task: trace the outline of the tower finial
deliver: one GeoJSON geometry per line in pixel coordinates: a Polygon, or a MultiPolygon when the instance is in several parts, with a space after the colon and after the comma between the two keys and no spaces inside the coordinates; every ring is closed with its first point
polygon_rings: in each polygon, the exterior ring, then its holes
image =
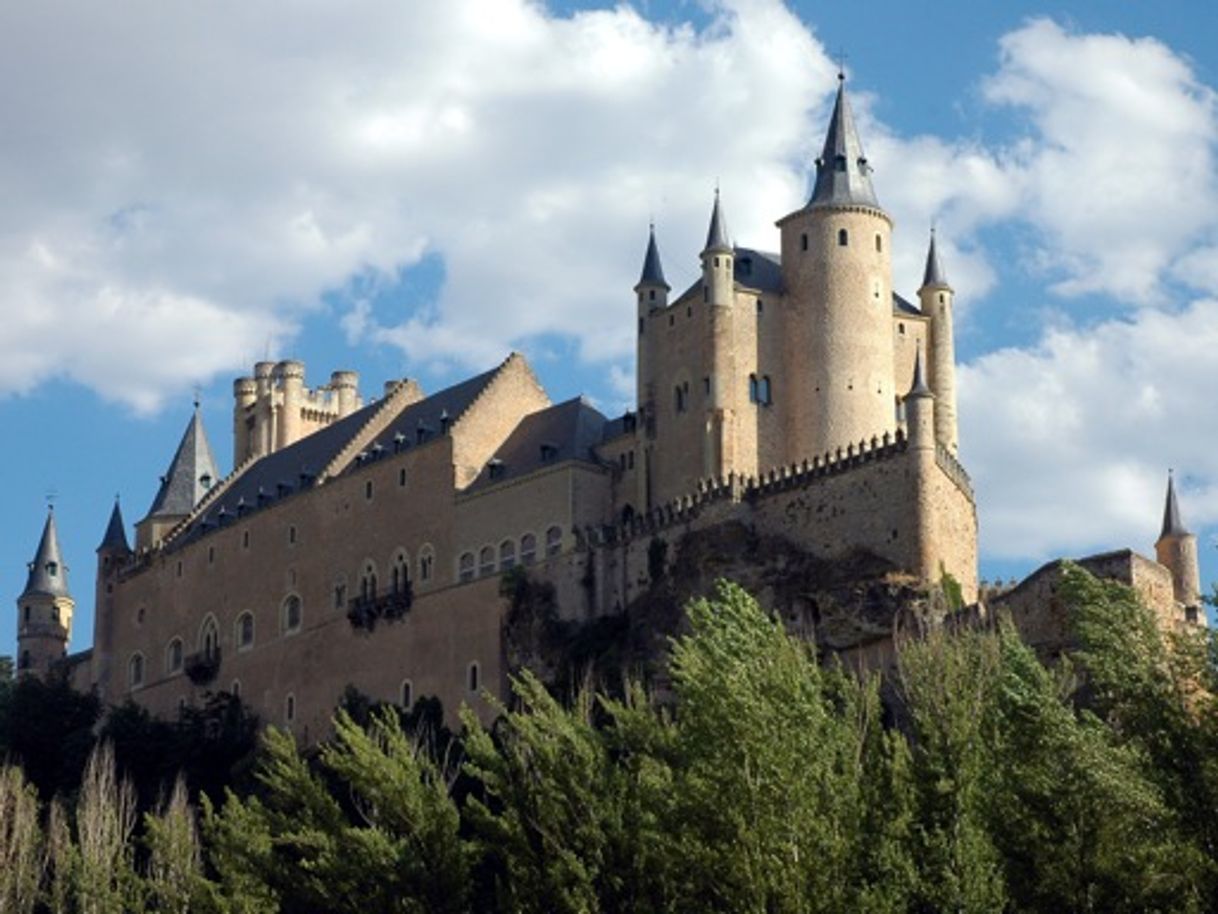
{"type": "Polygon", "coordinates": [[[1169,467],[1169,474],[1162,528],[1160,538],[1186,536],[1189,532],[1182,521],[1174,485],[1174,470],[1169,467]]]}
{"type": "Polygon", "coordinates": [[[649,238],[643,267],[638,285],[645,285],[662,286],[666,289],[671,288],[667,282],[664,275],[655,235],[655,224],[653,219],[649,225],[649,238]]]}
{"type": "Polygon", "coordinates": [[[937,252],[936,237],[936,226],[932,223],[923,280],[921,288],[938,287],[951,288],[937,252]]]}

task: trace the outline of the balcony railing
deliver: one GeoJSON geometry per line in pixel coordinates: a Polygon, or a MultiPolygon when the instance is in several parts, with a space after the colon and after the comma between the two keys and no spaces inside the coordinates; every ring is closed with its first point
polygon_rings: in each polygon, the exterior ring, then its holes
{"type": "Polygon", "coordinates": [[[213,681],[217,676],[221,662],[220,649],[217,645],[209,651],[201,651],[188,655],[183,661],[183,670],[187,677],[197,686],[203,686],[213,681]]]}
{"type": "Polygon", "coordinates": [[[377,620],[396,621],[402,619],[410,610],[413,600],[412,586],[407,581],[403,589],[376,596],[359,596],[349,601],[348,618],[354,628],[362,628],[369,631],[374,630],[377,620]]]}

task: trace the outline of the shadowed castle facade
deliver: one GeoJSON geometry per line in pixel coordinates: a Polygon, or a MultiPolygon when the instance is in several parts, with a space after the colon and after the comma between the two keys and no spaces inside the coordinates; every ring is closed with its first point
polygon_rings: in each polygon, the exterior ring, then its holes
{"type": "MultiPolygon", "coordinates": [[[[325,732],[332,708],[348,683],[376,698],[408,703],[422,694],[438,696],[450,712],[464,703],[489,714],[481,693],[504,694],[508,671],[502,573],[517,566],[552,587],[559,617],[580,622],[625,612],[665,572],[662,543],[731,524],[825,562],[865,552],[894,575],[928,588],[952,580],[967,603],[977,599],[977,518],[971,485],[958,459],[952,296],[932,235],[917,305],[894,292],[891,277],[891,220],[877,199],[844,89],[840,86],[809,201],[777,221],[779,254],[733,244],[717,192],[697,282],[676,296],[666,281],[653,228],[636,291],[638,408],[610,421],[580,398],[553,405],[521,355],[429,397],[410,380],[388,382],[380,399],[363,405],[354,373],[337,371],[323,388],[308,390],[301,362],[261,363],[234,384],[234,469],[221,477],[196,410],[131,547],[117,503],[98,552],[94,647],[71,659],[73,681],[115,703],[129,697],[165,716],[209,690],[236,691],[268,721],[290,726],[308,740],[325,732]]],[[[73,609],[51,518],[19,604],[21,667],[39,673],[63,657],[73,609]]],[[[1197,604],[1196,549],[1175,534],[1155,565],[1180,584],[1167,600],[1173,607],[1197,604]]]]}

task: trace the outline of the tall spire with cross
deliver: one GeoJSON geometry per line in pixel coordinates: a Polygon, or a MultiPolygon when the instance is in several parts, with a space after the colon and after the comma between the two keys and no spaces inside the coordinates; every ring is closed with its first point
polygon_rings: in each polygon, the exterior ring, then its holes
{"type": "Polygon", "coordinates": [[[832,115],[820,157],[816,161],[816,177],[809,207],[828,206],[864,206],[880,209],[870,178],[871,168],[864,154],[845,89],[845,74],[838,71],[838,88],[832,115]]]}

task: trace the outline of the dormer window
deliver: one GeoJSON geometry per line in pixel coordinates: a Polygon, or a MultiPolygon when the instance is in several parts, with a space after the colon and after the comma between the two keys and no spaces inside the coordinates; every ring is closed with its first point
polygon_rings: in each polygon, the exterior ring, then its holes
{"type": "Polygon", "coordinates": [[[505,465],[501,459],[493,458],[487,463],[488,475],[491,480],[495,480],[503,478],[505,471],[505,465]]]}
{"type": "Polygon", "coordinates": [[[200,476],[199,481],[201,485],[205,490],[210,489],[213,479],[211,475],[207,473],[200,476]]]}
{"type": "Polygon", "coordinates": [[[58,564],[55,562],[48,562],[45,567],[48,575],[53,577],[57,576],[58,570],[58,564]]]}
{"type": "Polygon", "coordinates": [[[847,169],[847,158],[843,155],[837,155],[834,159],[834,167],[837,172],[845,172],[847,169]]]}
{"type": "Polygon", "coordinates": [[[439,418],[440,429],[440,433],[443,434],[447,433],[450,423],[450,419],[447,410],[443,410],[439,418]]]}
{"type": "Polygon", "coordinates": [[[541,462],[552,462],[557,458],[558,450],[554,444],[550,443],[543,443],[540,447],[541,462]]]}

